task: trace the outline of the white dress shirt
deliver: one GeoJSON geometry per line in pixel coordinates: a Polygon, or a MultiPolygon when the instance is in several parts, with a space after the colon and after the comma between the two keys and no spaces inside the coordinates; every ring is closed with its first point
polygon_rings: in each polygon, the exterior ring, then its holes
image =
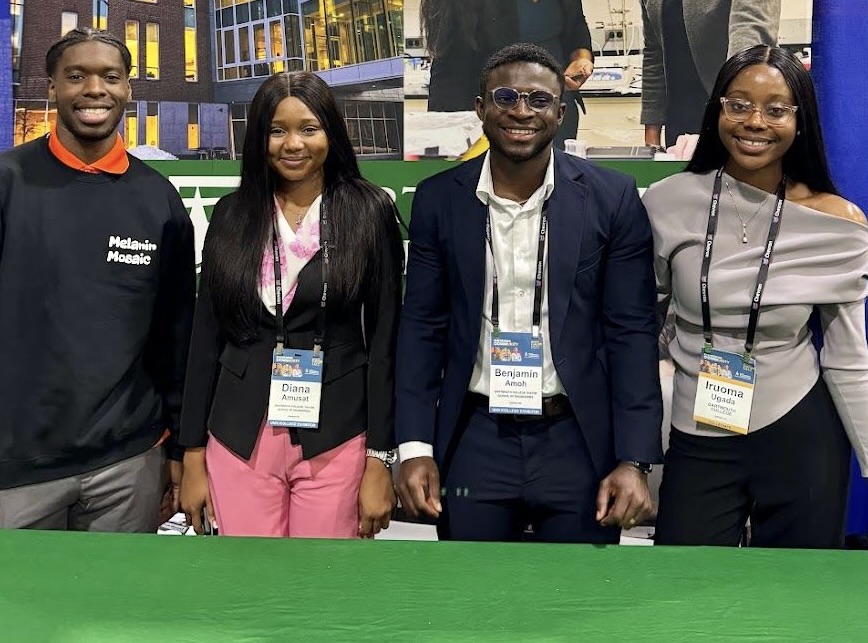
{"type": "MultiPolygon", "coordinates": [[[[535,277],[542,207],[554,190],[554,155],[552,151],[542,185],[523,204],[495,195],[490,169],[490,157],[486,153],[476,191],[477,198],[488,207],[494,256],[486,241],[485,283],[481,330],[475,363],[469,386],[469,391],[489,396],[490,341],[493,325],[491,321],[494,267],[498,269],[499,327],[502,332],[531,332],[533,312],[535,277]]],[[[565,393],[553,363],[550,344],[547,289],[548,277],[548,235],[544,250],[541,312],[541,333],[543,342],[542,395],[546,397],[565,393]]],[[[433,456],[433,446],[418,440],[399,444],[399,453],[401,462],[416,457],[433,456]]]]}

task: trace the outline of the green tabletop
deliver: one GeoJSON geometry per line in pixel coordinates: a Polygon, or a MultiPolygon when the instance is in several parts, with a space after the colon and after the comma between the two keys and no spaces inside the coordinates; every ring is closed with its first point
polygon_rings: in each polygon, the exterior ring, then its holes
{"type": "Polygon", "coordinates": [[[672,642],[868,641],[868,557],[865,553],[734,549],[371,541],[313,541],[59,533],[0,530],[0,642],[113,642],[208,641],[230,642],[287,641],[601,641],[672,642]]]}

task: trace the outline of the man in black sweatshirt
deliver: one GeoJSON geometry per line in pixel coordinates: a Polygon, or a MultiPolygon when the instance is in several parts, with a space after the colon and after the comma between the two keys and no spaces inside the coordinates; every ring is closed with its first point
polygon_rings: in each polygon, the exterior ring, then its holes
{"type": "Polygon", "coordinates": [[[173,438],[178,423],[195,292],[193,227],[177,192],[164,178],[128,154],[116,129],[130,98],[131,54],[122,42],[106,32],[76,29],[54,44],[45,55],[50,99],[57,103],[57,125],[48,136],[20,146],[0,155],[0,527],[153,532],[158,525],[165,456],[181,459],[173,438]]]}

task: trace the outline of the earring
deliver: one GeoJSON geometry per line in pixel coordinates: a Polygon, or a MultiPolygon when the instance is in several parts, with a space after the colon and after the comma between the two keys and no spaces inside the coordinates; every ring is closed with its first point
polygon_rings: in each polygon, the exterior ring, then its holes
{"type": "Polygon", "coordinates": [[[802,133],[800,132],[802,131],[798,130],[797,129],[796,136],[798,136],[802,133]]]}

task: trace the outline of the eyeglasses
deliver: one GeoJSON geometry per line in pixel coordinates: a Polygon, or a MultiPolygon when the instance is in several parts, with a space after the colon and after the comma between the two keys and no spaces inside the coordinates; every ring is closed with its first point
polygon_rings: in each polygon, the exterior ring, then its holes
{"type": "Polygon", "coordinates": [[[502,111],[508,111],[517,107],[523,98],[528,108],[538,113],[543,112],[549,109],[558,97],[546,91],[540,90],[536,90],[529,92],[521,92],[509,87],[497,87],[491,91],[492,99],[495,106],[502,111]]]}
{"type": "Polygon", "coordinates": [[[728,119],[735,122],[744,122],[750,119],[755,111],[759,111],[762,119],[769,126],[776,127],[785,125],[792,119],[798,108],[797,106],[778,103],[773,103],[759,107],[749,101],[741,99],[721,97],[720,101],[723,107],[723,112],[728,119]]]}

